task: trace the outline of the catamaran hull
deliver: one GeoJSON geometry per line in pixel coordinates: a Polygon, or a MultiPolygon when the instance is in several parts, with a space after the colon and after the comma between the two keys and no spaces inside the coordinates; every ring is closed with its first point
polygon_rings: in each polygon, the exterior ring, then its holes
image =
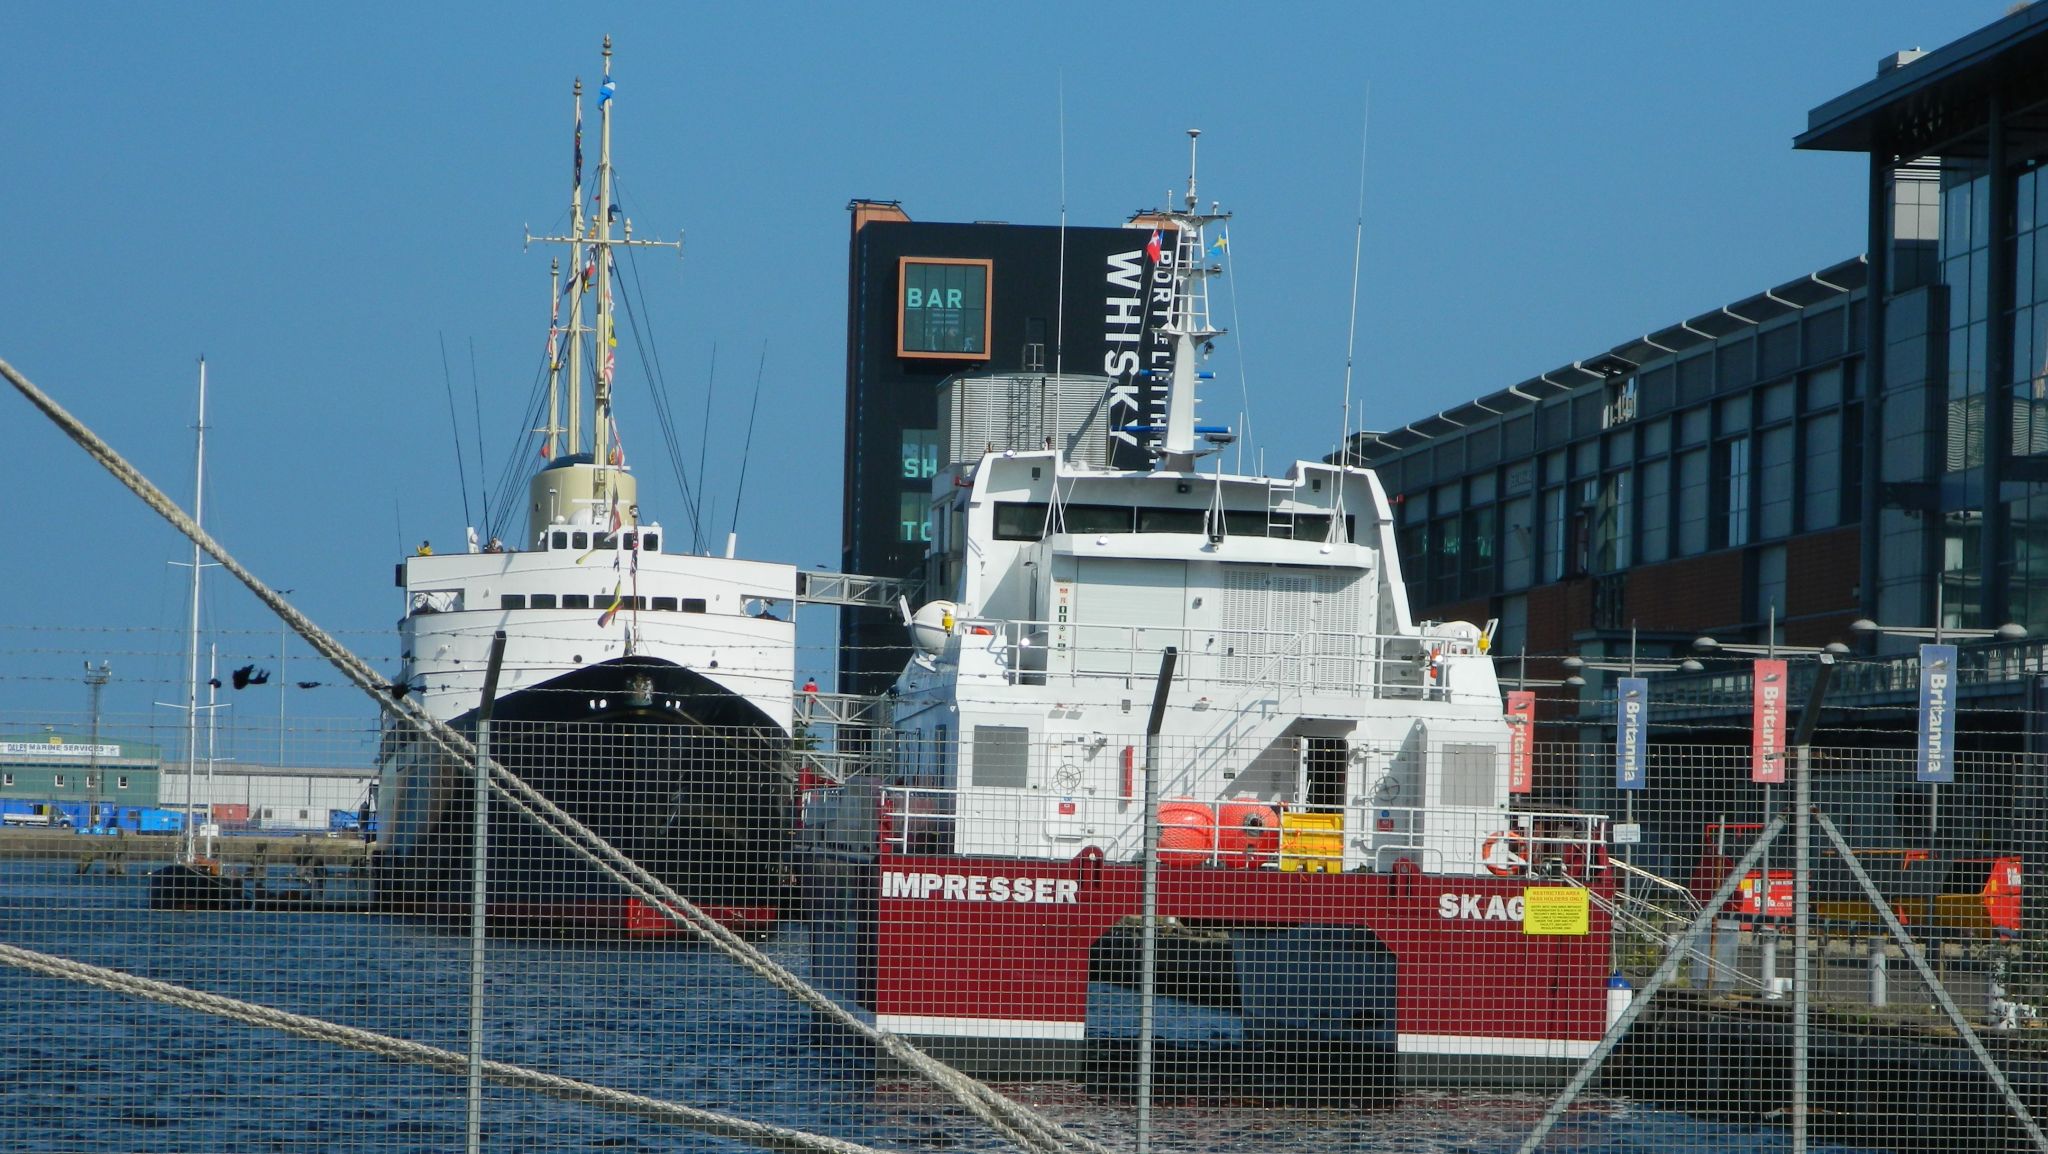
{"type": "MultiPolygon", "coordinates": [[[[755,931],[775,924],[786,901],[792,797],[788,737],[747,700],[682,667],[652,659],[625,658],[574,671],[497,700],[490,725],[490,756],[691,902],[734,929],[755,931]]],[[[495,792],[488,800],[484,900],[493,930],[661,937],[688,932],[495,792]]],[[[377,900],[386,909],[444,919],[467,918],[472,907],[472,771],[408,733],[388,740],[383,805],[392,825],[374,865],[377,900]]],[[[450,722],[472,738],[478,729],[473,711],[450,722]]]]}

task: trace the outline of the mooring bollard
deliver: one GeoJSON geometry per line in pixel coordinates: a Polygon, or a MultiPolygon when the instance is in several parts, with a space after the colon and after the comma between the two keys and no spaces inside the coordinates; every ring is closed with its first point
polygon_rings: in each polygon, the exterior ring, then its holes
{"type": "Polygon", "coordinates": [[[1885,1007],[1888,1002],[1888,988],[1886,944],[1884,938],[1872,938],[1869,947],[1869,986],[1870,1004],[1874,1007],[1885,1007]]]}

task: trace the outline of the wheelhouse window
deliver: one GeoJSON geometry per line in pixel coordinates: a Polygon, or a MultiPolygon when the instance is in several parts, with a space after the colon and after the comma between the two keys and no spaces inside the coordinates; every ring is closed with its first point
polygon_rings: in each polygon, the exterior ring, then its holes
{"type": "Polygon", "coordinates": [[[1131,506],[1071,505],[1064,510],[1065,531],[1072,534],[1129,533],[1133,531],[1135,510],[1131,506]]]}
{"type": "Polygon", "coordinates": [[[566,609],[586,609],[590,607],[591,600],[589,595],[577,594],[566,594],[561,596],[561,608],[566,609]]]}
{"type": "Polygon", "coordinates": [[[1138,512],[1137,526],[1140,533],[1165,533],[1198,534],[1205,531],[1205,510],[1168,508],[1167,509],[1140,508],[1138,512]]]}
{"type": "Polygon", "coordinates": [[[529,596],[529,607],[536,609],[553,609],[557,607],[557,599],[555,594],[537,593],[529,596]]]}
{"type": "Polygon", "coordinates": [[[579,551],[587,549],[590,543],[588,532],[578,531],[571,534],[572,547],[579,551]]]}
{"type": "Polygon", "coordinates": [[[681,611],[687,613],[704,613],[708,610],[706,600],[702,598],[684,598],[681,602],[681,611]]]}
{"type": "Polygon", "coordinates": [[[658,612],[672,612],[678,609],[678,599],[674,597],[655,596],[651,600],[652,610],[658,612]]]}
{"type": "Polygon", "coordinates": [[[654,552],[659,550],[660,534],[655,532],[648,532],[641,535],[641,546],[644,551],[654,552]]]}
{"type": "Polygon", "coordinates": [[[500,596],[500,608],[506,610],[524,609],[527,605],[527,599],[525,595],[515,594],[505,594],[500,596]]]}
{"type": "Polygon", "coordinates": [[[1048,506],[1043,503],[998,502],[994,512],[994,533],[997,540],[1028,541],[1039,540],[1045,533],[1048,506]]]}

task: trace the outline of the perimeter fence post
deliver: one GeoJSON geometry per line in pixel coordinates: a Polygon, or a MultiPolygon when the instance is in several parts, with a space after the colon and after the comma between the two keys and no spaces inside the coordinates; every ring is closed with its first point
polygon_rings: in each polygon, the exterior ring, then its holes
{"type": "Polygon", "coordinates": [[[473,769],[473,823],[472,827],[467,1096],[466,1103],[466,1154],[479,1154],[481,1146],[486,922],[487,845],[490,780],[490,723],[506,642],[506,632],[498,630],[492,640],[478,714],[473,769]]]}

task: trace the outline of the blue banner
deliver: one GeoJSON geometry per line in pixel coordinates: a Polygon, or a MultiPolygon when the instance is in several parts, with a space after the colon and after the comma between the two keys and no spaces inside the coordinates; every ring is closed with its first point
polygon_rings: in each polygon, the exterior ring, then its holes
{"type": "Polygon", "coordinates": [[[1617,696],[1616,789],[1626,791],[1640,791],[1646,788],[1647,766],[1647,731],[1649,720],[1649,696],[1647,679],[1638,677],[1624,677],[1616,680],[1617,696]]]}
{"type": "Polygon", "coordinates": [[[1921,668],[1919,704],[1919,722],[1916,767],[1917,781],[1929,783],[1953,783],[1954,777],[1956,662],[1956,646],[1945,644],[1924,644],[1919,647],[1921,668]]]}

